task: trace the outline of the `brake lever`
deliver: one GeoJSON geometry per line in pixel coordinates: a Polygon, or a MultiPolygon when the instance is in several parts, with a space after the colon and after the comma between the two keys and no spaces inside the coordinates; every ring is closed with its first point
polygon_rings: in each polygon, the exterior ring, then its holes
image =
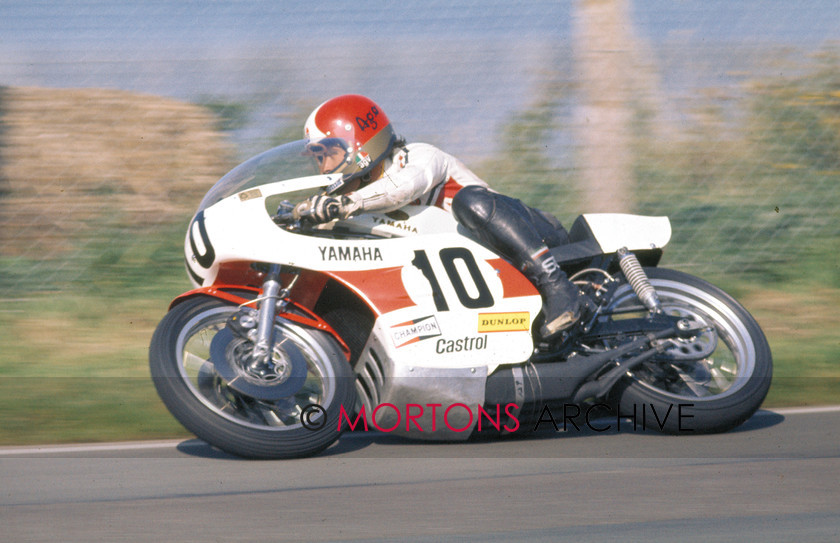
{"type": "Polygon", "coordinates": [[[296,206],[287,200],[283,200],[278,206],[276,213],[271,218],[275,224],[286,226],[292,226],[296,228],[300,228],[304,219],[312,213],[312,209],[299,213],[296,217],[294,211],[296,206]]]}

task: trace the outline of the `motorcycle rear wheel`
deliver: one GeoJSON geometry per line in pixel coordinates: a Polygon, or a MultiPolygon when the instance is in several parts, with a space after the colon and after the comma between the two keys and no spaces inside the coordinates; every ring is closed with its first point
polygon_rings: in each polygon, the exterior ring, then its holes
{"type": "MultiPolygon", "coordinates": [[[[629,372],[613,391],[612,399],[621,414],[633,417],[638,424],[670,434],[724,432],[740,425],[755,413],[765,398],[770,386],[772,374],[772,358],[769,345],[759,325],[742,305],[723,291],[702,279],[674,270],[658,268],[645,268],[646,273],[660,300],[664,312],[687,319],[693,327],[706,326],[713,330],[685,342],[685,359],[663,355],[646,362],[629,372]],[[702,353],[697,357],[692,357],[692,349],[702,353]]],[[[638,305],[638,300],[628,285],[616,292],[612,306],[638,305]]]]}
{"type": "Polygon", "coordinates": [[[225,321],[237,310],[236,306],[211,297],[197,297],[186,300],[173,308],[158,325],[150,344],[150,370],[158,394],[171,413],[184,427],[209,444],[226,452],[242,457],[264,459],[296,458],[316,454],[331,445],[340,435],[338,421],[342,405],[348,415],[352,415],[355,402],[354,375],[336,341],[327,333],[281,319],[275,323],[275,351],[282,355],[283,345],[289,341],[296,357],[302,354],[306,361],[307,373],[305,382],[295,393],[275,401],[258,400],[233,389],[216,371],[210,355],[210,345],[217,333],[225,329],[225,321]]]}

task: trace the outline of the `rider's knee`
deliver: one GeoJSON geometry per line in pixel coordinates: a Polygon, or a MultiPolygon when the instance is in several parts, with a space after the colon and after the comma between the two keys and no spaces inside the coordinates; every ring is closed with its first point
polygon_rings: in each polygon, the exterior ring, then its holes
{"type": "Polygon", "coordinates": [[[495,201],[492,193],[487,188],[479,186],[468,186],[459,190],[452,199],[452,212],[458,222],[471,229],[480,229],[484,227],[492,220],[495,209],[495,201]]]}

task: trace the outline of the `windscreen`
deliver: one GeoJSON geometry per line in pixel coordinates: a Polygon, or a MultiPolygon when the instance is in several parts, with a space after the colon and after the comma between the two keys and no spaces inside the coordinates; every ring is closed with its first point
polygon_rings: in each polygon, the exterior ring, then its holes
{"type": "Polygon", "coordinates": [[[207,208],[227,197],[247,189],[284,180],[305,177],[320,174],[313,157],[305,155],[305,140],[300,140],[273,148],[247,160],[233,169],[218,181],[206,194],[199,207],[199,211],[207,208]]]}

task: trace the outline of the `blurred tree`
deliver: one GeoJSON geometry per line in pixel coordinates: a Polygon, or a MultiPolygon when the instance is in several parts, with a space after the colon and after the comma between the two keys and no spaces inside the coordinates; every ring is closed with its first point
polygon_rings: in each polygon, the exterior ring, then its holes
{"type": "Polygon", "coordinates": [[[633,209],[633,169],[634,159],[632,145],[636,107],[642,104],[648,104],[653,97],[651,76],[642,57],[643,48],[639,39],[634,33],[629,0],[577,0],[574,4],[574,47],[578,87],[576,128],[577,134],[576,166],[580,185],[584,195],[584,208],[591,212],[627,212],[633,209]]]}

